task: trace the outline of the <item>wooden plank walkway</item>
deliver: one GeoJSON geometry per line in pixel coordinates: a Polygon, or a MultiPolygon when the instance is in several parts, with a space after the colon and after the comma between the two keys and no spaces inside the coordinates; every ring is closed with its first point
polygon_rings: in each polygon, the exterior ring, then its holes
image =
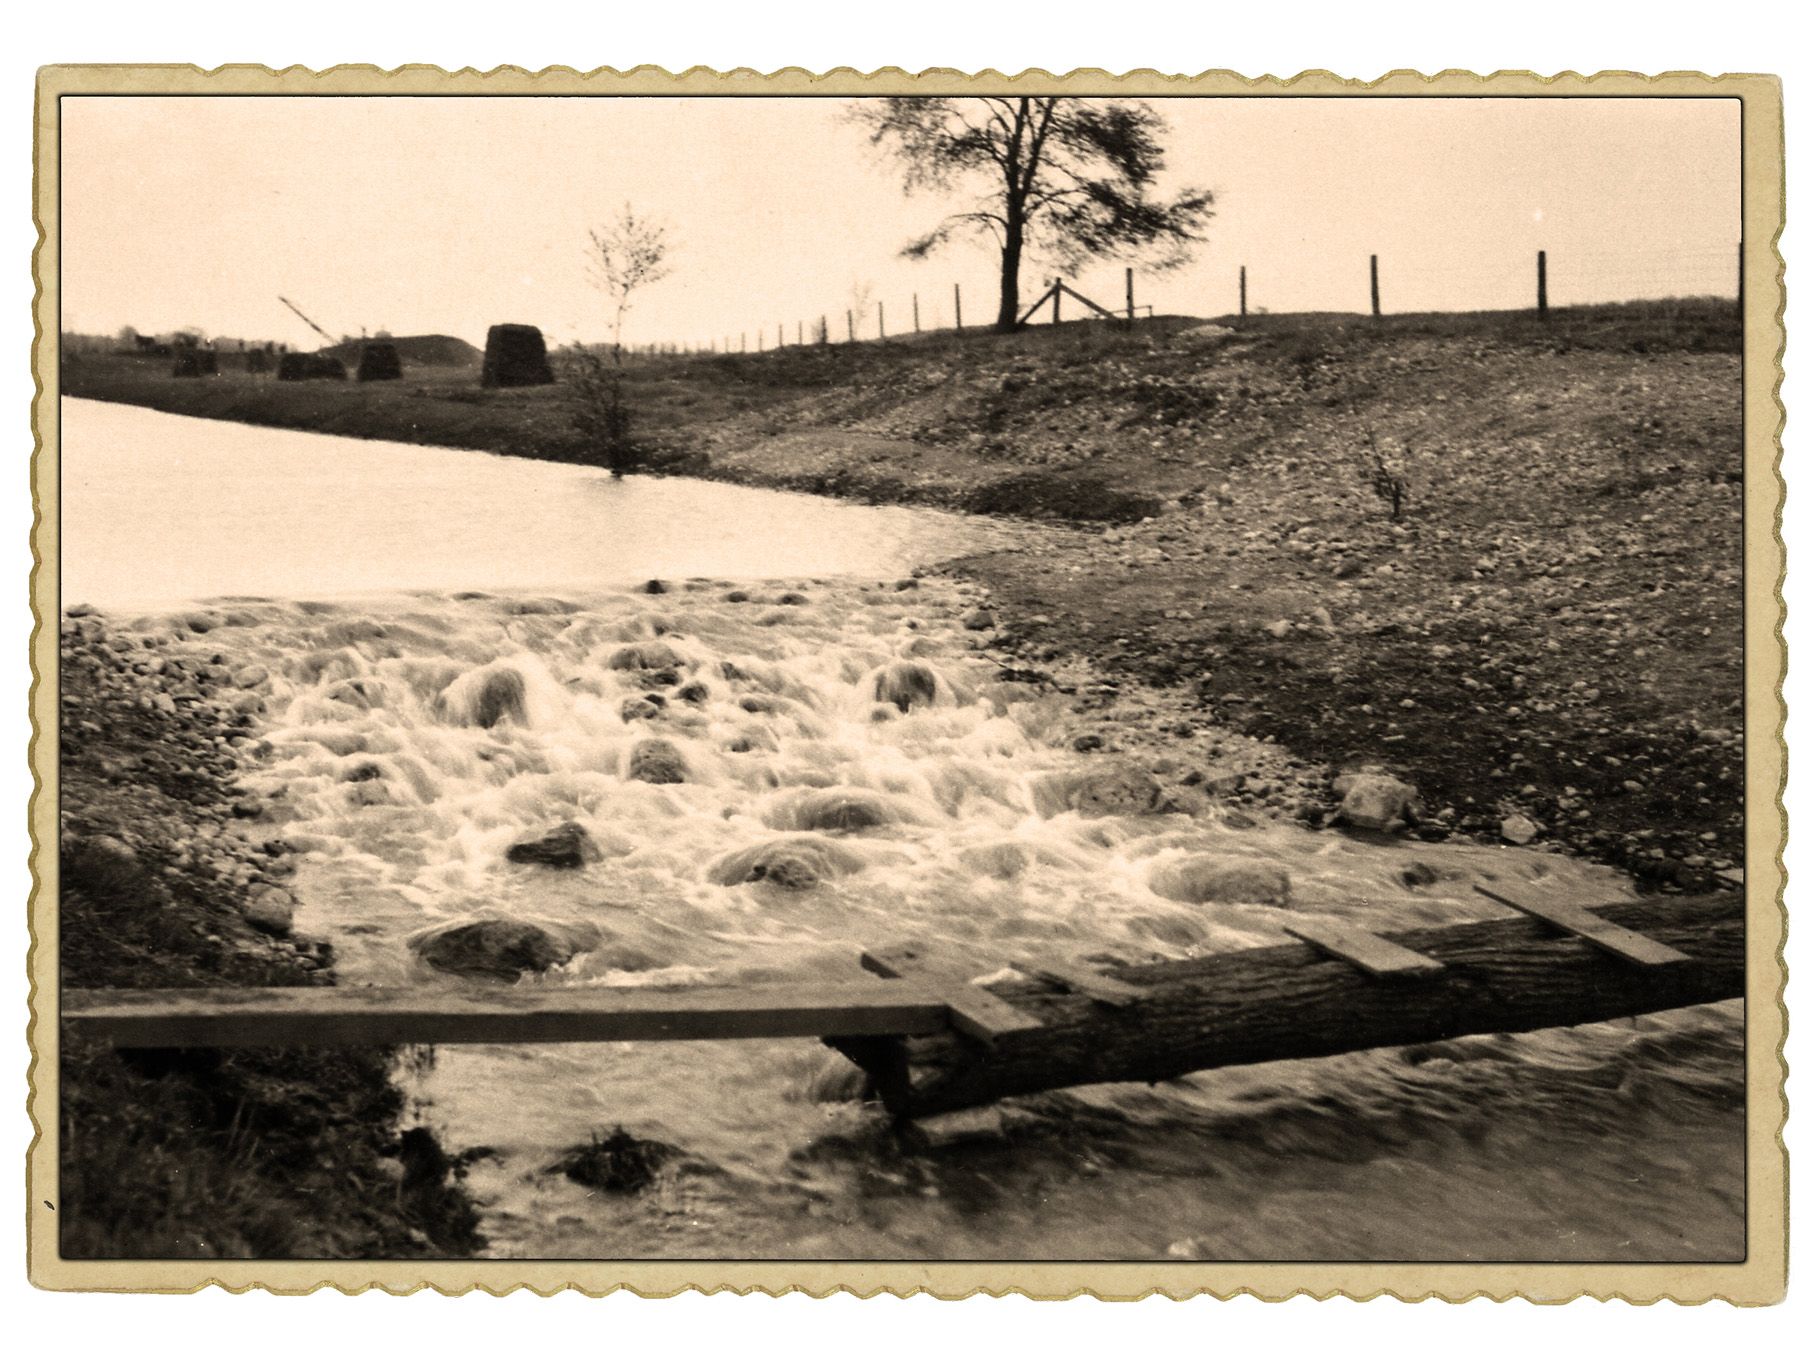
{"type": "Polygon", "coordinates": [[[498,989],[476,993],[448,993],[435,989],[313,988],[134,990],[70,990],[62,993],[62,1018],[84,1033],[122,1047],[583,1042],[921,1035],[952,1029],[952,1010],[938,985],[901,980],[830,984],[662,989],[498,989]]]}

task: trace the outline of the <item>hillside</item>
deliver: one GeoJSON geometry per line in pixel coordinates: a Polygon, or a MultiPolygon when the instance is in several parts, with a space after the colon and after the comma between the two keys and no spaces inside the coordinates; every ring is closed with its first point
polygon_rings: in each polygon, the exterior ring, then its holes
{"type": "MultiPolygon", "coordinates": [[[[447,367],[479,367],[483,357],[482,350],[459,338],[445,335],[397,336],[390,340],[397,348],[404,366],[447,367]]],[[[353,371],[360,357],[362,342],[353,340],[321,351],[342,361],[353,371]]]]}

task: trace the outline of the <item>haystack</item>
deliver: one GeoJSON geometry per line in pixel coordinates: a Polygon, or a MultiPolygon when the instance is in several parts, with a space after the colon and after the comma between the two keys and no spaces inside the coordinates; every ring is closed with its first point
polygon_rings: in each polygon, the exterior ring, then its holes
{"type": "Polygon", "coordinates": [[[394,343],[386,341],[374,341],[363,345],[356,378],[360,382],[399,380],[402,375],[402,364],[398,349],[394,343]]]}
{"type": "Polygon", "coordinates": [[[179,348],[175,353],[172,375],[179,378],[195,378],[206,375],[216,375],[218,371],[216,353],[211,349],[179,348]]]}
{"type": "Polygon", "coordinates": [[[482,387],[514,387],[552,384],[554,380],[548,362],[545,344],[541,331],[535,326],[515,324],[491,325],[488,331],[481,380],[482,387]]]}
{"type": "Polygon", "coordinates": [[[345,380],[347,375],[344,365],[338,359],[317,354],[290,352],[282,356],[277,372],[277,379],[284,381],[299,381],[324,379],[345,380]]]}

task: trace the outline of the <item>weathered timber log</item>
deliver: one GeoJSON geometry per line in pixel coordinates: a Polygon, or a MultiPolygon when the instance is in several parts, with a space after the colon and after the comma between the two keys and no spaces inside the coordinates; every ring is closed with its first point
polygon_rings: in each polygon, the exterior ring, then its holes
{"type": "Polygon", "coordinates": [[[1206,1068],[1328,1055],[1478,1034],[1573,1025],[1742,996],[1745,932],[1742,894],[1663,899],[1595,907],[1592,914],[1681,950],[1690,962],[1649,967],[1628,962],[1529,917],[1392,933],[1386,939],[1444,967],[1416,979],[1376,979],[1308,944],[1276,945],[1181,962],[1113,970],[1112,979],[1143,987],[1142,999],[1126,1006],[1102,1003],[1054,982],[1035,980],[994,985],[992,991],[1040,1022],[1000,1037],[990,1047],[949,1032],[903,1037],[827,1038],[827,1042],[864,1068],[889,1111],[904,1119],[933,1115],[1016,1095],[1090,1083],[1164,1080],[1206,1068]]]}

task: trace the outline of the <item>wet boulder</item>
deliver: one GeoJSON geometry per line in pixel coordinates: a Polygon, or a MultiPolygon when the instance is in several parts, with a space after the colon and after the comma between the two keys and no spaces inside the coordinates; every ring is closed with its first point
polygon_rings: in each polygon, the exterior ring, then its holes
{"type": "Polygon", "coordinates": [[[604,859],[601,850],[583,826],[573,821],[567,821],[540,837],[521,840],[508,848],[506,855],[509,861],[522,864],[533,864],[562,869],[575,869],[604,859]]]}
{"type": "Polygon", "coordinates": [[[526,723],[524,677],[515,669],[506,665],[492,665],[464,673],[446,688],[439,699],[440,707],[447,717],[457,723],[492,729],[504,717],[520,724],[526,723]]]}
{"type": "Polygon", "coordinates": [[[1163,811],[1167,806],[1163,786],[1146,768],[1127,760],[1118,760],[1065,778],[1061,787],[1061,797],[1065,806],[1085,818],[1149,815],[1163,811]]]}
{"type": "Polygon", "coordinates": [[[1161,866],[1151,873],[1150,884],[1152,891],[1167,899],[1196,904],[1221,903],[1288,907],[1291,900],[1291,879],[1287,871],[1271,862],[1255,859],[1191,856],[1161,866]]]}
{"type": "Polygon", "coordinates": [[[677,668],[681,661],[670,646],[660,641],[644,641],[623,646],[613,652],[608,661],[609,668],[620,671],[643,670],[660,670],[677,668]]]}
{"type": "Polygon", "coordinates": [[[514,919],[486,919],[438,930],[412,942],[422,959],[439,969],[468,976],[516,979],[525,972],[540,972],[568,963],[577,953],[595,949],[601,942],[599,930],[587,924],[564,925],[552,928],[514,919]]]}
{"type": "Polygon", "coordinates": [[[766,842],[732,853],[715,864],[709,872],[709,879],[714,883],[728,886],[764,882],[795,890],[805,890],[863,869],[865,863],[862,857],[837,843],[816,837],[794,837],[766,842]]]}
{"type": "Polygon", "coordinates": [[[876,670],[874,692],[876,701],[891,703],[906,713],[915,705],[930,706],[937,700],[939,684],[933,671],[925,665],[909,662],[897,662],[876,670]]]}
{"type": "Polygon", "coordinates": [[[654,738],[641,741],[632,748],[628,761],[627,779],[642,781],[653,784],[677,784],[686,781],[688,773],[687,762],[676,745],[667,739],[654,738]]]}
{"type": "Polygon", "coordinates": [[[806,831],[840,831],[853,832],[882,827],[892,823],[914,821],[915,816],[907,813],[890,798],[873,791],[852,787],[833,787],[806,792],[781,801],[770,810],[769,821],[773,827],[806,831]]]}
{"type": "Polygon", "coordinates": [[[1389,775],[1369,768],[1339,776],[1331,787],[1341,800],[1337,810],[1325,821],[1393,833],[1406,826],[1416,826],[1424,817],[1424,805],[1416,788],[1389,775]]]}
{"type": "Polygon", "coordinates": [[[278,937],[285,937],[291,932],[296,900],[287,890],[269,884],[255,884],[250,887],[239,909],[245,920],[258,929],[278,937]]]}

